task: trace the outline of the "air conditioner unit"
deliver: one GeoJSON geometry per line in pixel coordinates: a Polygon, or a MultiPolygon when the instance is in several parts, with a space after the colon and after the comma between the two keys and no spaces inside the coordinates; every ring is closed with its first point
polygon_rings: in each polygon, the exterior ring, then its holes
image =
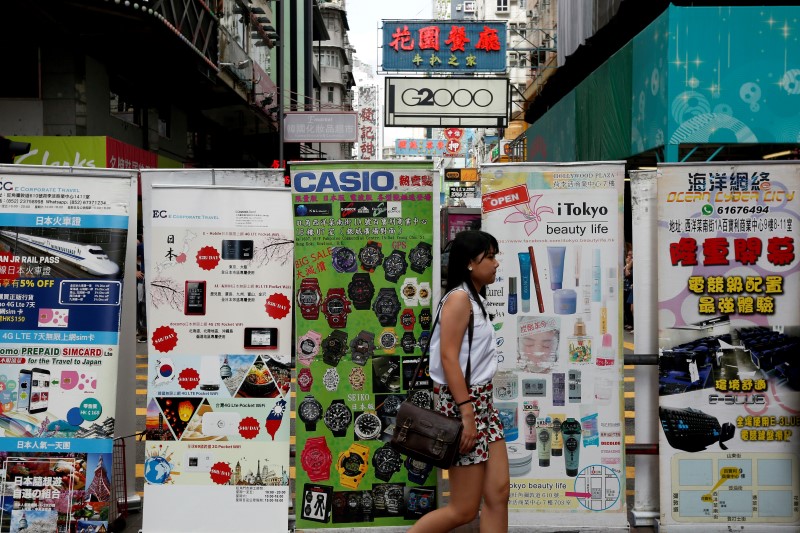
{"type": "Polygon", "coordinates": [[[461,11],[462,9],[462,5],[457,5],[456,7],[456,11],[461,11]]]}
{"type": "Polygon", "coordinates": [[[463,11],[466,13],[474,13],[475,11],[475,2],[470,0],[471,1],[465,1],[463,4],[463,11]]]}

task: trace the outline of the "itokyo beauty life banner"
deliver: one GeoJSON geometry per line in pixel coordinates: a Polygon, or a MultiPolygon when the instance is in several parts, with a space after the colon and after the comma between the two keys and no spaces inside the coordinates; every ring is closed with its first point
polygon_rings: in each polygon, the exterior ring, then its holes
{"type": "Polygon", "coordinates": [[[567,164],[492,164],[481,167],[483,229],[498,238],[500,265],[495,282],[487,287],[487,301],[497,335],[498,371],[494,379],[494,401],[504,426],[511,476],[510,525],[528,525],[534,520],[544,526],[592,524],[610,526],[626,526],[625,496],[624,427],[622,392],[622,330],[620,288],[622,252],[622,195],[625,165],[620,162],[567,164]]]}

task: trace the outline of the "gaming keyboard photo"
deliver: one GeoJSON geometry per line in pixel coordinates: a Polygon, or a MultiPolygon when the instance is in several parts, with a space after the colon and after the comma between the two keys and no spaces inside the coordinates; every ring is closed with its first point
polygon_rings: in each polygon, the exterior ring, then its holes
{"type": "Polygon", "coordinates": [[[689,452],[695,452],[704,450],[710,445],[718,442],[723,450],[727,449],[723,443],[733,437],[735,428],[733,424],[727,423],[721,425],[716,418],[701,411],[691,408],[682,408],[660,407],[659,412],[662,428],[669,443],[673,448],[689,452]]]}

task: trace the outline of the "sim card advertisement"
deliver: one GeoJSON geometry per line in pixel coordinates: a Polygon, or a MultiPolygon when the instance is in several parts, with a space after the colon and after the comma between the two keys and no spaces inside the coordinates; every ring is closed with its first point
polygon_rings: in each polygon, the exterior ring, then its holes
{"type": "Polygon", "coordinates": [[[144,233],[148,332],[148,372],[145,432],[145,495],[144,526],[147,531],[247,531],[256,508],[271,513],[277,523],[287,515],[289,472],[289,399],[291,376],[291,339],[293,235],[288,191],[264,188],[223,186],[156,186],[143,183],[143,199],[148,215],[144,233]],[[233,518],[214,512],[220,502],[241,509],[233,518]],[[189,513],[173,512],[189,500],[203,509],[189,513]]]}
{"type": "Polygon", "coordinates": [[[671,531],[687,531],[701,525],[707,531],[779,531],[797,531],[800,521],[800,468],[798,448],[800,433],[800,377],[796,358],[800,344],[800,262],[797,255],[800,165],[778,161],[663,164],[657,170],[658,195],[659,429],[662,524],[671,531]]]}
{"type": "Polygon", "coordinates": [[[494,283],[486,287],[489,313],[493,313],[497,340],[498,370],[494,378],[493,400],[504,426],[511,475],[509,524],[528,525],[534,518],[544,526],[584,525],[590,518],[593,524],[616,528],[627,524],[625,494],[624,422],[622,384],[621,260],[622,256],[624,163],[616,162],[587,163],[500,163],[481,166],[483,229],[498,238],[500,263],[494,283]]]}
{"type": "MultiPolygon", "coordinates": [[[[297,529],[404,526],[436,507],[436,472],[427,464],[409,459],[389,446],[399,405],[406,397],[425,343],[429,338],[436,306],[432,296],[432,241],[437,224],[433,215],[433,179],[430,163],[384,161],[292,163],[291,174],[296,243],[294,262],[297,378],[296,419],[297,455],[296,476],[297,529]]],[[[431,390],[421,388],[412,393],[424,405],[432,406],[431,390]]]]}

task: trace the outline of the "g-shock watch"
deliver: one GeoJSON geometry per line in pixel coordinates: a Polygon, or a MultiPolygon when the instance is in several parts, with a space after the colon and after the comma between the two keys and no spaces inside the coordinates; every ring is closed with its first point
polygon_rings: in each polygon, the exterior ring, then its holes
{"type": "Polygon", "coordinates": [[[325,300],[322,302],[322,310],[326,317],[328,324],[331,328],[342,328],[346,327],[347,321],[347,317],[351,310],[350,307],[351,302],[346,298],[344,288],[332,288],[328,290],[325,300]]]}
{"type": "Polygon", "coordinates": [[[370,412],[363,412],[356,417],[354,423],[354,432],[357,437],[362,440],[368,440],[375,439],[380,435],[381,429],[381,422],[378,416],[370,412]]]}
{"type": "Polygon", "coordinates": [[[398,342],[398,338],[395,332],[392,328],[386,328],[380,333],[379,340],[379,345],[385,353],[394,353],[396,346],[398,342]]]}
{"type": "Polygon", "coordinates": [[[404,251],[398,250],[393,250],[389,256],[384,261],[383,268],[384,266],[384,275],[386,280],[391,282],[396,283],[401,276],[404,275],[407,269],[406,254],[404,251]]]}
{"type": "Polygon", "coordinates": [[[327,391],[332,392],[336,391],[338,387],[340,379],[338,372],[335,368],[328,368],[325,372],[323,376],[323,383],[327,391]]]}
{"type": "Polygon", "coordinates": [[[432,465],[423,461],[408,457],[404,464],[408,473],[408,480],[419,485],[424,484],[432,470],[432,465]]]}
{"type": "Polygon", "coordinates": [[[353,362],[358,365],[364,366],[374,354],[375,347],[374,340],[374,334],[363,329],[350,343],[353,362]]]}
{"type": "Polygon", "coordinates": [[[380,242],[369,240],[365,246],[361,248],[358,255],[361,266],[362,269],[368,272],[374,272],[377,267],[382,264],[384,257],[382,251],[382,245],[380,242]]]}
{"type": "Polygon", "coordinates": [[[430,330],[432,320],[432,316],[431,311],[428,307],[419,311],[418,319],[419,323],[423,330],[430,330]]]}
{"type": "Polygon", "coordinates": [[[355,367],[351,369],[348,379],[353,390],[363,390],[364,385],[366,381],[366,376],[362,367],[355,367]]]}
{"type": "Polygon", "coordinates": [[[344,355],[345,355],[347,346],[347,333],[341,330],[334,330],[327,336],[323,342],[323,361],[330,366],[337,366],[344,355]]]}
{"type": "Polygon", "coordinates": [[[428,331],[423,331],[420,335],[418,342],[420,349],[424,351],[427,347],[430,340],[430,332],[428,331]]]}
{"type": "Polygon", "coordinates": [[[352,420],[352,413],[349,407],[340,398],[332,401],[325,413],[323,419],[326,426],[332,433],[334,437],[344,437],[347,429],[352,420]]]}
{"type": "Polygon", "coordinates": [[[409,354],[413,354],[417,344],[416,339],[412,331],[406,331],[403,335],[400,342],[402,348],[404,353],[409,354]]]}
{"type": "Polygon", "coordinates": [[[427,282],[422,282],[419,284],[418,291],[419,305],[429,305],[431,301],[431,293],[430,284],[427,282]]]}
{"type": "Polygon", "coordinates": [[[400,471],[402,463],[401,455],[386,442],[381,448],[377,449],[373,455],[373,466],[375,470],[375,477],[383,481],[388,482],[395,473],[400,471]]]}
{"type": "Polygon", "coordinates": [[[298,340],[297,347],[297,356],[300,363],[307,366],[310,365],[314,358],[319,352],[321,341],[321,334],[310,329],[306,334],[302,335],[298,340]]]}
{"type": "Polygon", "coordinates": [[[405,308],[401,314],[400,318],[400,322],[404,330],[409,331],[413,331],[416,320],[413,310],[409,308],[405,308]]]}
{"type": "Polygon", "coordinates": [[[308,438],[301,454],[301,464],[304,470],[308,475],[311,482],[324,481],[330,479],[330,468],[332,464],[332,456],[324,436],[308,438]]]}
{"type": "Polygon", "coordinates": [[[358,266],[355,252],[347,247],[334,247],[332,250],[332,264],[335,270],[340,273],[348,273],[355,272],[358,266]]]}
{"type": "Polygon", "coordinates": [[[300,286],[297,297],[297,302],[301,312],[302,317],[307,320],[317,320],[319,317],[319,310],[322,299],[322,294],[319,286],[319,282],[317,278],[304,278],[300,286]]]}
{"type": "Polygon", "coordinates": [[[312,395],[306,395],[298,407],[298,416],[305,425],[306,431],[315,431],[317,422],[322,415],[322,406],[318,400],[312,395]]]}
{"type": "Polygon", "coordinates": [[[432,249],[431,245],[425,242],[421,242],[409,251],[410,268],[415,272],[422,274],[431,265],[433,257],[432,256],[432,249]]]}
{"type": "Polygon", "coordinates": [[[404,304],[409,307],[417,306],[419,304],[418,293],[418,287],[417,278],[413,277],[405,278],[401,286],[401,294],[404,304]]]}
{"type": "Polygon", "coordinates": [[[387,511],[391,514],[401,514],[403,510],[403,490],[400,486],[392,485],[386,490],[385,497],[387,511]]]}
{"type": "Polygon", "coordinates": [[[379,321],[381,326],[395,326],[397,322],[397,317],[401,306],[395,290],[391,288],[381,288],[377,297],[372,306],[372,308],[376,315],[379,321]]]}
{"type": "Polygon", "coordinates": [[[375,289],[369,274],[363,273],[355,273],[348,285],[347,292],[356,310],[369,310],[372,299],[375,293],[375,289]]]}
{"type": "Polygon", "coordinates": [[[310,368],[303,368],[299,370],[297,377],[297,381],[299,389],[304,392],[308,392],[313,384],[313,377],[310,368]]]}
{"type": "Polygon", "coordinates": [[[340,477],[340,483],[346,488],[356,489],[362,480],[368,469],[369,448],[359,443],[352,443],[347,450],[339,454],[337,462],[337,467],[340,477]]]}

